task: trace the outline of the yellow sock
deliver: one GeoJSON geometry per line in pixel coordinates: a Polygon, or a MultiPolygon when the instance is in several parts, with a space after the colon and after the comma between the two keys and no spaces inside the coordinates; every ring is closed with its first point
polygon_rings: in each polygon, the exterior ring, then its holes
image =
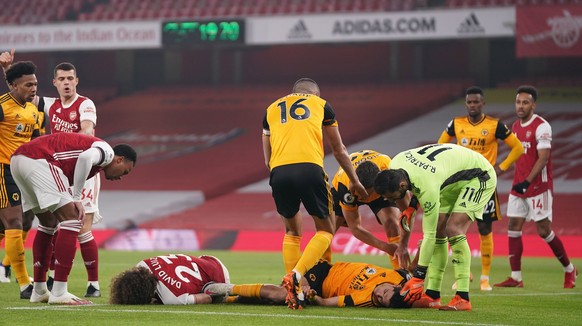
{"type": "Polygon", "coordinates": [[[326,250],[321,259],[326,261],[330,263],[332,262],[332,255],[331,244],[326,250]]]}
{"type": "Polygon", "coordinates": [[[480,235],[480,245],[481,255],[482,269],[481,276],[489,276],[490,271],[493,257],[493,252],[494,246],[492,233],[485,235],[480,235]]]}
{"type": "Polygon", "coordinates": [[[243,284],[239,285],[234,285],[232,291],[231,291],[233,295],[239,295],[244,297],[259,298],[260,300],[260,291],[263,285],[264,284],[243,284]]]}
{"type": "MultiPolygon", "coordinates": [[[[394,270],[399,269],[400,269],[400,265],[398,260],[396,256],[392,255],[389,255],[390,259],[390,261],[394,270]]],[[[393,243],[398,244],[400,240],[400,236],[397,236],[393,237],[389,237],[388,239],[388,243],[393,243]]]]}
{"type": "Polygon", "coordinates": [[[12,268],[19,284],[21,286],[31,283],[26,269],[24,251],[24,247],[22,239],[22,230],[14,229],[5,230],[6,252],[9,259],[11,263],[12,268]]]}
{"type": "Polygon", "coordinates": [[[323,231],[318,231],[309,242],[306,247],[303,254],[293,269],[300,273],[302,276],[320,260],[327,249],[331,245],[331,241],[333,237],[331,233],[323,231]]]}
{"type": "Polygon", "coordinates": [[[299,260],[301,256],[300,244],[301,240],[301,236],[285,235],[283,242],[283,257],[286,273],[289,273],[295,266],[299,260]]]}

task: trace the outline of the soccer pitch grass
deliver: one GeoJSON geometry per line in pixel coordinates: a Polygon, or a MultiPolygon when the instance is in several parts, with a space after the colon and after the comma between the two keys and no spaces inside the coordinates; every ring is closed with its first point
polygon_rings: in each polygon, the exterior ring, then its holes
{"type": "MultiPolygon", "coordinates": [[[[228,304],[189,306],[165,306],[159,305],[137,306],[113,306],[108,304],[109,282],[114,275],[133,266],[142,259],[169,252],[142,252],[100,251],[100,283],[103,297],[92,300],[96,305],[81,307],[51,306],[44,304],[31,304],[26,300],[20,300],[16,282],[0,284],[0,325],[195,325],[308,325],[369,324],[398,324],[413,325],[428,324],[475,325],[580,325],[582,321],[582,277],[576,289],[563,289],[563,271],[556,258],[527,258],[523,260],[524,288],[495,289],[490,292],[479,291],[480,259],[474,258],[472,268],[475,279],[471,284],[471,297],[473,312],[449,312],[425,309],[341,308],[319,307],[311,306],[299,311],[293,311],[284,306],[228,304]]],[[[182,252],[191,255],[204,254],[218,256],[229,269],[232,283],[268,283],[279,284],[284,274],[281,253],[205,251],[201,252],[182,252]]],[[[84,295],[86,287],[86,274],[78,252],[69,283],[69,289],[73,294],[84,295]]],[[[507,257],[495,257],[492,269],[492,284],[504,280],[509,274],[507,257]]],[[[389,260],[379,256],[347,256],[336,254],[333,261],[367,261],[385,267],[389,260]]],[[[443,303],[449,302],[454,293],[451,287],[453,280],[452,264],[448,265],[443,287],[442,298],[443,303]]],[[[27,262],[31,273],[31,252],[27,250],[27,262]]],[[[582,259],[575,259],[573,263],[582,268],[582,259]]]]}

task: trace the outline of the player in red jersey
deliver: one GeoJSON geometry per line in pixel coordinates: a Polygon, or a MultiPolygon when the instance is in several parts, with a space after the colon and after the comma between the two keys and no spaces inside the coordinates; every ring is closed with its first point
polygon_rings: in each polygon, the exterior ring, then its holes
{"type": "MultiPolygon", "coordinates": [[[[94,136],[97,119],[96,112],[96,107],[92,100],[78,94],[76,88],[79,82],[74,65],[66,61],[57,65],[54,70],[53,84],[59,93],[59,98],[45,97],[40,98],[38,107],[49,115],[50,133],[59,133],[63,132],[78,133],[94,136]]],[[[100,288],[98,280],[98,248],[92,233],[92,225],[98,223],[102,219],[98,207],[98,199],[100,187],[99,173],[85,182],[81,198],[86,214],[86,219],[78,237],[81,252],[88,277],[87,291],[84,297],[100,297],[100,288]]],[[[54,273],[54,254],[49,272],[48,284],[50,289],[52,285],[54,273]]],[[[54,232],[54,230],[40,230],[44,232],[54,232]]]]}
{"type": "Polygon", "coordinates": [[[19,147],[11,158],[11,171],[16,182],[22,193],[22,205],[24,211],[32,210],[40,221],[39,229],[46,228],[53,228],[59,223],[59,231],[55,241],[55,271],[54,284],[50,294],[47,288],[46,275],[51,255],[50,234],[38,231],[33,246],[34,278],[34,288],[30,299],[32,303],[45,302],[52,304],[90,304],[90,301],[82,300],[67,291],[67,282],[76,250],[76,240],[83,224],[85,216],[84,207],[81,201],[82,191],[85,181],[102,170],[107,180],[118,180],[132,170],[136,162],[137,156],[134,149],[124,144],[117,145],[113,148],[101,139],[91,136],[75,133],[58,133],[40,137],[19,147]]]}
{"type": "Polygon", "coordinates": [[[520,86],[517,90],[515,105],[518,120],[513,123],[512,130],[521,142],[526,152],[517,160],[512,190],[509,196],[507,214],[509,218],[508,232],[509,248],[509,258],[511,270],[511,276],[504,281],[493,286],[500,287],[523,287],[521,271],[521,258],[523,250],[522,235],[522,228],[526,221],[535,221],[538,233],[550,247],[562,265],[565,273],[564,288],[573,288],[578,271],[570,261],[561,241],[551,228],[552,216],[553,187],[551,153],[552,130],[550,125],[545,119],[534,113],[538,94],[536,89],[531,86],[520,86]]]}
{"type": "Polygon", "coordinates": [[[118,275],[111,281],[110,304],[142,304],[159,303],[169,305],[207,304],[212,303],[212,297],[202,291],[204,285],[210,282],[230,283],[229,271],[218,258],[211,256],[202,256],[196,257],[180,254],[171,254],[162,256],[153,257],[140,261],[137,266],[118,275]]]}
{"type": "MultiPolygon", "coordinates": [[[[47,97],[37,97],[34,101],[40,112],[47,113],[47,120],[50,124],[49,133],[72,132],[94,136],[97,119],[96,112],[96,107],[92,100],[77,93],[77,86],[79,82],[75,66],[67,61],[57,65],[54,70],[53,83],[59,94],[59,98],[47,97]]],[[[84,297],[100,297],[100,288],[98,280],[98,248],[92,233],[92,225],[100,222],[101,218],[98,207],[98,199],[100,188],[100,182],[99,173],[96,176],[86,181],[81,198],[86,214],[86,219],[78,237],[81,252],[88,277],[87,291],[84,297]]],[[[14,59],[14,50],[2,53],[2,66],[10,65],[14,59]]],[[[54,254],[49,273],[48,285],[49,291],[52,287],[54,272],[54,254]]],[[[31,226],[34,215],[26,213],[23,218],[23,225],[31,226]]],[[[59,227],[47,229],[42,228],[38,231],[53,235],[59,227]]],[[[5,257],[3,265],[9,264],[9,260],[5,257]]],[[[25,234],[23,231],[23,239],[25,234]]]]}

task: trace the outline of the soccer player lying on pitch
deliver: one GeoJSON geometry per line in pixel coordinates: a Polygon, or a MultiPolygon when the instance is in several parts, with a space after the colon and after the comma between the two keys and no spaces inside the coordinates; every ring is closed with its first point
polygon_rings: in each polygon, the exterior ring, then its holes
{"type": "Polygon", "coordinates": [[[201,256],[197,257],[181,254],[171,254],[148,258],[141,261],[134,268],[125,271],[114,277],[111,283],[111,289],[110,304],[127,304],[131,305],[148,304],[183,305],[212,303],[212,296],[202,293],[203,285],[209,282],[221,282],[230,283],[229,271],[218,258],[211,256],[201,256]]]}
{"type": "MultiPolygon", "coordinates": [[[[322,259],[302,277],[300,283],[303,293],[307,293],[311,304],[323,306],[346,307],[354,306],[361,307],[408,308],[412,306],[404,302],[400,292],[403,286],[411,276],[407,270],[393,270],[365,263],[339,262],[332,264],[322,259]]],[[[214,297],[227,296],[226,302],[237,302],[246,303],[258,301],[264,303],[285,304],[287,292],[284,287],[270,284],[245,284],[209,283],[204,286],[203,292],[214,297]]],[[[302,309],[303,303],[297,308],[302,309]]]]}

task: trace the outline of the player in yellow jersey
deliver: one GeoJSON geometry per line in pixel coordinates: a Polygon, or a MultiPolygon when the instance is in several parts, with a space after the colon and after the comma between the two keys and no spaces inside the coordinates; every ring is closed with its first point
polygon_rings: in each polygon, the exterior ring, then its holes
{"type": "MultiPolygon", "coordinates": [[[[401,237],[399,223],[400,211],[395,203],[385,200],[373,191],[373,185],[375,178],[380,171],[388,169],[390,157],[372,150],[365,150],[349,154],[359,180],[366,189],[369,195],[367,199],[360,199],[349,192],[350,180],[344,171],[340,166],[332,181],[332,192],[334,199],[334,208],[336,216],[336,230],[342,226],[348,227],[354,236],[362,242],[379,249],[389,254],[392,267],[395,269],[408,267],[409,257],[407,248],[410,232],[404,232],[401,237]],[[358,207],[366,204],[373,212],[379,224],[383,227],[388,241],[383,241],[374,236],[370,231],[363,227],[358,207]],[[399,262],[398,256],[403,259],[406,261],[399,262]],[[397,256],[396,250],[403,249],[397,256]]],[[[331,262],[331,247],[323,258],[331,262]]]]}
{"type": "Polygon", "coordinates": [[[0,96],[0,219],[4,227],[4,233],[6,252],[9,258],[15,275],[20,287],[20,299],[29,299],[32,291],[32,285],[26,269],[24,257],[24,248],[22,235],[23,225],[23,216],[21,204],[21,194],[12,176],[10,168],[10,157],[19,146],[29,141],[39,134],[38,118],[39,114],[38,109],[31,102],[36,95],[37,85],[37,79],[35,75],[36,66],[29,61],[15,63],[5,70],[6,80],[10,88],[10,92],[0,96]]]}
{"type": "MultiPolygon", "coordinates": [[[[508,127],[498,119],[485,114],[482,111],[485,104],[484,95],[481,88],[474,86],[466,90],[465,106],[467,110],[467,115],[454,118],[440,136],[438,143],[447,143],[456,138],[457,144],[468,148],[480,153],[495,167],[495,172],[499,175],[508,169],[519,157],[524,151],[521,143],[508,127]],[[501,163],[497,164],[498,146],[498,139],[502,140],[511,150],[507,157],[501,163]]],[[[489,281],[489,277],[493,253],[492,222],[500,220],[501,216],[497,191],[495,191],[484,211],[482,220],[477,220],[478,229],[480,234],[480,245],[482,265],[482,270],[480,280],[480,288],[484,291],[491,291],[492,288],[489,281]]],[[[453,289],[457,286],[455,282],[453,289]]]]}
{"type": "Polygon", "coordinates": [[[304,298],[297,284],[304,273],[318,262],[330,244],[334,231],[334,222],[333,201],[323,166],[324,158],[323,137],[324,133],[336,159],[351,181],[350,192],[363,199],[367,198],[367,192],[358,179],[350,161],[347,151],[342,141],[334,111],[327,101],[319,97],[320,89],[316,82],[308,78],[301,78],[293,86],[292,93],[275,101],[267,108],[263,121],[262,141],[265,164],[270,170],[270,184],[277,211],[281,215],[285,228],[285,236],[283,242],[283,258],[287,274],[283,281],[288,290],[289,307],[295,309],[300,307],[300,301],[304,298]],[[300,244],[302,233],[302,217],[299,210],[301,202],[312,217],[317,231],[301,255],[300,244]]]}
{"type": "MultiPolygon", "coordinates": [[[[301,280],[301,286],[309,295],[310,302],[316,305],[338,307],[374,307],[397,308],[409,308],[410,304],[405,303],[399,292],[411,275],[407,270],[393,270],[365,263],[343,262],[338,262],[334,264],[322,260],[308,271],[301,280]]],[[[203,288],[204,293],[216,297],[229,296],[228,302],[259,302],[283,304],[287,295],[285,287],[269,284],[242,284],[208,283],[203,288]]],[[[413,302],[412,307],[416,307],[413,302]]]]}

